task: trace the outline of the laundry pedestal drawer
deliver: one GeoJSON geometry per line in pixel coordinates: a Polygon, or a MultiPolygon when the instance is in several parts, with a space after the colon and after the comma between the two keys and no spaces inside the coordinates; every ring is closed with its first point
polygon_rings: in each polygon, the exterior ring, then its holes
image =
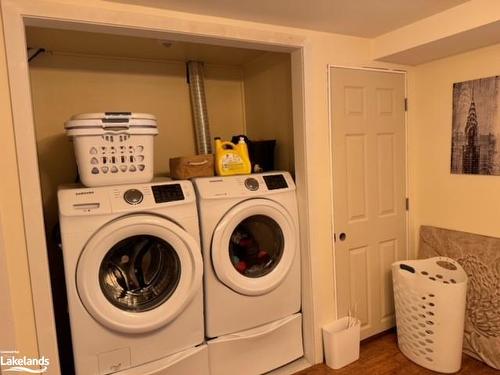
{"type": "Polygon", "coordinates": [[[139,366],[121,372],[115,373],[118,375],[200,375],[209,375],[208,360],[208,351],[206,345],[200,345],[200,346],[189,349],[169,356],[162,359],[139,366]]]}
{"type": "Polygon", "coordinates": [[[224,375],[244,374],[252,375],[264,373],[275,369],[303,356],[302,333],[302,317],[301,312],[288,317],[248,330],[219,337],[208,342],[210,370],[211,374],[224,375]]]}

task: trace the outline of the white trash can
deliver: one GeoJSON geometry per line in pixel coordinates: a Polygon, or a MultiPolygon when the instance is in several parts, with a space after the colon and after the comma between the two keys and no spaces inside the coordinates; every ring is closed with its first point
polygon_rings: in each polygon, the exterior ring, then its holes
{"type": "Polygon", "coordinates": [[[360,339],[360,321],[354,318],[344,317],[329,324],[323,327],[323,339],[325,355],[325,359],[327,366],[333,369],[338,369],[347,365],[359,359],[360,339]]]}
{"type": "Polygon", "coordinates": [[[446,257],[435,257],[430,259],[401,261],[392,264],[392,272],[399,348],[404,355],[416,363],[431,370],[446,373],[453,373],[459,371],[461,364],[466,299],[467,275],[458,262],[446,257]]]}

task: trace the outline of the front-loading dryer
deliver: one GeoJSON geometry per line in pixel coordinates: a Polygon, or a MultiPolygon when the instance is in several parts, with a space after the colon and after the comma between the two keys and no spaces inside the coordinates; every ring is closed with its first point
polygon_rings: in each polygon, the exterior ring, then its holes
{"type": "Polygon", "coordinates": [[[70,320],[76,373],[88,375],[113,373],[135,368],[135,373],[168,374],[169,363],[178,363],[179,357],[187,362],[192,355],[190,371],[203,374],[208,371],[206,347],[193,348],[203,343],[204,337],[202,279],[203,270],[195,196],[191,183],[187,181],[165,182],[92,188],[72,187],[59,188],[58,195],[60,221],[70,320]],[[154,372],[156,360],[159,371],[154,372]],[[147,371],[140,368],[144,365],[147,371]]]}
{"type": "Polygon", "coordinates": [[[302,355],[300,257],[298,215],[294,181],[288,172],[271,172],[261,174],[200,178],[193,180],[197,192],[204,266],[205,308],[206,335],[211,339],[208,343],[211,371],[218,375],[235,373],[252,374],[266,372],[302,355]]]}
{"type": "Polygon", "coordinates": [[[206,331],[207,337],[215,337],[255,327],[298,312],[301,306],[299,236],[297,206],[294,183],[290,175],[285,172],[270,173],[224,177],[214,177],[193,179],[198,197],[198,201],[205,272],[206,331]]]}

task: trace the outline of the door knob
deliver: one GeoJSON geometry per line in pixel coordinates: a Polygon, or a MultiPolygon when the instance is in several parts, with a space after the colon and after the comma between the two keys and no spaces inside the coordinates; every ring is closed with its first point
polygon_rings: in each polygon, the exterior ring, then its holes
{"type": "Polygon", "coordinates": [[[346,237],[346,233],[343,232],[339,234],[339,239],[340,241],[344,241],[345,240],[347,236],[346,237]]]}

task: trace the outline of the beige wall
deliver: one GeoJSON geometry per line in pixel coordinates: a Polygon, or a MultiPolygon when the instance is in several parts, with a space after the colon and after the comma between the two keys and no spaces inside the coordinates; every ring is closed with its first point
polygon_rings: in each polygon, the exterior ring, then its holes
{"type": "MultiPolygon", "coordinates": [[[[185,65],[181,62],[153,61],[60,54],[40,54],[30,65],[30,74],[40,172],[47,230],[51,230],[57,219],[57,203],[56,190],[58,185],[75,182],[77,172],[73,149],[64,132],[63,123],[74,114],[89,112],[126,111],[152,113],[158,118],[159,135],[155,137],[155,175],[167,175],[169,171],[169,158],[195,154],[195,140],[185,65]]],[[[205,82],[209,118],[212,134],[228,138],[232,135],[244,132],[243,87],[241,68],[232,66],[206,65],[205,82]]]]}
{"type": "Polygon", "coordinates": [[[411,168],[415,201],[414,208],[415,221],[413,225],[415,244],[420,225],[430,225],[493,236],[500,237],[500,176],[484,176],[454,175],[450,173],[452,116],[452,83],[493,76],[500,74],[500,44],[421,65],[416,68],[411,83],[414,95],[410,102],[410,123],[412,135],[411,148],[413,152],[411,168]]]}
{"type": "Polygon", "coordinates": [[[292,98],[291,85],[291,69],[290,54],[266,53],[244,65],[245,112],[246,116],[247,134],[251,140],[276,140],[275,157],[275,169],[294,172],[292,98]]]}
{"type": "MultiPolygon", "coordinates": [[[[295,132],[296,139],[305,142],[306,154],[299,153],[295,161],[296,171],[301,167],[296,179],[301,183],[305,181],[307,186],[300,185],[301,193],[307,188],[307,195],[298,196],[301,209],[302,227],[309,225],[310,234],[307,240],[310,247],[312,276],[305,281],[313,286],[314,309],[308,319],[314,319],[318,327],[335,317],[334,292],[333,288],[331,184],[329,172],[329,132],[328,127],[327,64],[350,66],[388,66],[387,64],[371,62],[369,41],[365,39],[284,27],[173,12],[115,2],[96,0],[81,1],[69,0],[65,4],[74,3],[74,8],[59,3],[39,2],[47,10],[54,13],[59,12],[72,19],[76,19],[83,14],[90,15],[97,22],[123,22],[135,25],[147,25],[152,29],[171,28],[183,33],[209,34],[215,37],[238,38],[265,43],[286,42],[303,40],[305,45],[303,77],[296,77],[303,82],[305,91],[305,115],[306,127],[301,133],[295,132]]],[[[24,241],[12,123],[10,119],[9,96],[6,76],[4,68],[0,73],[0,112],[5,118],[2,124],[0,142],[6,156],[2,163],[6,163],[3,173],[5,184],[1,183],[0,209],[3,217],[9,217],[9,236],[10,246],[6,248],[11,285],[19,278],[21,282],[10,288],[22,291],[14,303],[17,314],[15,323],[21,325],[17,333],[18,341],[26,343],[19,349],[28,351],[36,346],[36,338],[33,325],[33,312],[30,302],[29,276],[24,241]]],[[[321,331],[316,330],[314,343],[317,353],[321,353],[321,331]]],[[[321,360],[320,355],[314,359],[321,360]]]]}

